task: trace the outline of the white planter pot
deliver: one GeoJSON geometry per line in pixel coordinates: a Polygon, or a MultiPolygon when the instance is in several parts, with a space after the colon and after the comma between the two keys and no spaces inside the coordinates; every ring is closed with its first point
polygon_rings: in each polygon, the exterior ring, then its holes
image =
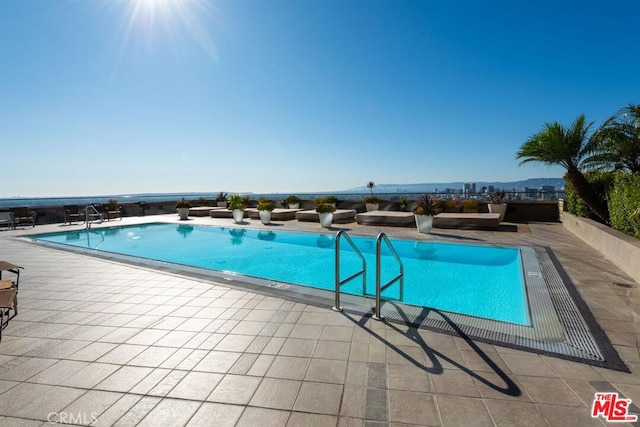
{"type": "Polygon", "coordinates": [[[415,215],[415,218],[417,227],[417,231],[420,233],[426,234],[430,233],[432,228],[433,222],[433,216],[429,215],[415,215]]]}
{"type": "Polygon", "coordinates": [[[488,208],[490,213],[496,213],[500,214],[500,221],[503,221],[506,212],[507,206],[506,202],[502,204],[488,204],[488,208]]]}
{"type": "Polygon", "coordinates": [[[239,223],[243,222],[244,214],[244,210],[240,209],[235,209],[232,211],[234,222],[239,223]]]}
{"type": "Polygon", "coordinates": [[[178,213],[179,215],[179,219],[182,220],[188,220],[189,208],[184,207],[186,208],[177,208],[178,213]]]}
{"type": "Polygon", "coordinates": [[[299,209],[300,207],[300,203],[290,203],[292,204],[288,204],[288,208],[291,209],[299,209]]]}
{"type": "Polygon", "coordinates": [[[227,208],[228,202],[226,201],[220,201],[216,202],[218,207],[227,208]]]}
{"type": "Polygon", "coordinates": [[[379,210],[379,204],[377,203],[366,203],[365,205],[367,213],[368,212],[375,211],[379,210]]]}
{"type": "Polygon", "coordinates": [[[319,213],[319,218],[321,226],[325,228],[330,228],[333,220],[333,213],[319,213]]]}
{"type": "Polygon", "coordinates": [[[260,210],[259,213],[260,219],[262,223],[266,225],[269,224],[270,224],[271,218],[271,211],[265,210],[260,210]]]}

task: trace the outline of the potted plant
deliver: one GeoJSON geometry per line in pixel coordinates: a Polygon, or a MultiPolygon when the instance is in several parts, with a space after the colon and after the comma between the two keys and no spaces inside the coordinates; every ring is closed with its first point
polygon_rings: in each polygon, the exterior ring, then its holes
{"type": "Polygon", "coordinates": [[[399,201],[400,210],[403,212],[406,212],[411,202],[406,196],[402,196],[399,201]]]}
{"type": "Polygon", "coordinates": [[[190,202],[183,197],[181,200],[176,203],[176,208],[178,212],[180,221],[181,220],[187,220],[188,218],[189,210],[192,206],[190,202]]]}
{"type": "Polygon", "coordinates": [[[499,213],[501,222],[504,218],[507,208],[506,199],[506,191],[499,191],[494,193],[490,197],[490,203],[488,204],[488,208],[490,213],[499,213]]]}
{"type": "Polygon", "coordinates": [[[198,206],[203,207],[207,206],[208,202],[206,198],[202,197],[199,197],[198,202],[197,200],[198,206]]]}
{"type": "Polygon", "coordinates": [[[287,205],[289,209],[299,209],[300,205],[301,199],[294,195],[291,195],[286,198],[286,205],[287,205]]]}
{"type": "Polygon", "coordinates": [[[379,210],[379,205],[381,201],[381,199],[376,196],[368,196],[363,199],[366,209],[367,212],[375,211],[379,210]]]}
{"type": "Polygon", "coordinates": [[[326,203],[319,203],[316,208],[316,212],[318,213],[321,226],[325,228],[330,228],[333,220],[333,213],[337,210],[332,204],[326,203]]]}
{"type": "Polygon", "coordinates": [[[219,192],[215,200],[217,204],[218,207],[226,208],[228,203],[227,201],[228,193],[224,192],[219,192]]]}
{"type": "Polygon", "coordinates": [[[336,207],[336,204],[338,200],[337,197],[333,196],[334,195],[330,195],[323,198],[322,197],[322,202],[328,204],[333,205],[331,206],[336,207]]]}
{"type": "Polygon", "coordinates": [[[463,212],[466,213],[477,213],[478,211],[478,201],[474,199],[467,199],[462,202],[463,208],[463,212]]]}
{"type": "Polygon", "coordinates": [[[434,200],[426,193],[418,198],[416,207],[413,212],[415,217],[418,233],[430,233],[432,228],[433,222],[433,218],[435,214],[435,205],[434,200]]]}
{"type": "Polygon", "coordinates": [[[444,206],[445,212],[450,213],[458,213],[460,212],[460,208],[458,202],[455,198],[453,198],[446,201],[444,206]]]}
{"type": "Polygon", "coordinates": [[[445,203],[443,200],[439,199],[433,199],[435,208],[435,215],[444,212],[445,207],[445,203]]]}
{"type": "Polygon", "coordinates": [[[239,223],[243,222],[245,205],[242,196],[236,193],[228,197],[228,209],[233,212],[233,216],[234,222],[239,223]]]}
{"type": "Polygon", "coordinates": [[[266,225],[270,224],[271,218],[271,213],[275,207],[275,203],[271,201],[267,200],[263,197],[261,197],[258,202],[257,207],[259,214],[261,222],[266,225]]]}

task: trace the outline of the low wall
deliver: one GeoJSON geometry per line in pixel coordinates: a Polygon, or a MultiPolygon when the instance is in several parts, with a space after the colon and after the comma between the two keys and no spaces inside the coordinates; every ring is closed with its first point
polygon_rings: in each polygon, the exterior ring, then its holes
{"type": "Polygon", "coordinates": [[[620,232],[590,219],[578,217],[567,212],[562,212],[562,222],[565,227],[586,243],[595,249],[633,278],[636,282],[640,284],[640,245],[640,240],[620,232]]]}

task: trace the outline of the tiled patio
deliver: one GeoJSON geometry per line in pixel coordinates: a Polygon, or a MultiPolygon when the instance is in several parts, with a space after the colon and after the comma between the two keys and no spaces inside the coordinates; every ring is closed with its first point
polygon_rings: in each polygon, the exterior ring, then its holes
{"type": "MultiPolygon", "coordinates": [[[[616,391],[640,404],[638,288],[619,288],[612,283],[639,285],[558,224],[537,223],[517,226],[517,232],[435,230],[433,236],[420,236],[412,229],[346,225],[352,235],[387,232],[389,236],[454,241],[472,240],[498,244],[550,246],[632,373],[610,370],[391,323],[387,324],[231,285],[62,251],[28,243],[14,237],[35,231],[28,229],[0,232],[0,259],[25,266],[20,280],[19,313],[5,329],[0,347],[0,426],[39,426],[54,423],[107,426],[417,426],[528,426],[607,425],[602,419],[591,419],[590,408],[596,391],[616,391]]],[[[321,230],[318,224],[289,221],[276,228],[321,230]]],[[[232,219],[195,218],[190,223],[231,225],[232,219]]],[[[35,232],[58,231],[81,226],[36,226],[35,232]]],[[[123,225],[151,218],[124,218],[123,225]]],[[[249,220],[247,227],[264,228],[257,220],[249,220]]],[[[178,222],[174,215],[159,218],[178,222]]]]}

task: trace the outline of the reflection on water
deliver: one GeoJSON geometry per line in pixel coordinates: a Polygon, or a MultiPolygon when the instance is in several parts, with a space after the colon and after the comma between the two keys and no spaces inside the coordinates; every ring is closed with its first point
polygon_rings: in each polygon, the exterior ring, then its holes
{"type": "Polygon", "coordinates": [[[334,240],[332,236],[323,235],[319,235],[316,241],[316,246],[320,247],[321,248],[329,248],[333,247],[334,243],[334,240]]]}
{"type": "Polygon", "coordinates": [[[272,231],[260,231],[258,234],[258,238],[261,240],[267,241],[271,241],[275,240],[276,236],[276,234],[272,231]]]}
{"type": "Polygon", "coordinates": [[[228,233],[232,236],[231,241],[232,245],[240,245],[243,243],[243,239],[246,233],[246,230],[242,229],[230,229],[228,233]]]}
{"type": "Polygon", "coordinates": [[[436,252],[436,246],[431,242],[415,242],[413,249],[418,255],[419,259],[433,259],[436,252]]]}
{"type": "Polygon", "coordinates": [[[183,238],[186,238],[188,234],[189,234],[194,231],[194,227],[190,225],[178,225],[177,228],[177,232],[183,236],[183,238]]]}

